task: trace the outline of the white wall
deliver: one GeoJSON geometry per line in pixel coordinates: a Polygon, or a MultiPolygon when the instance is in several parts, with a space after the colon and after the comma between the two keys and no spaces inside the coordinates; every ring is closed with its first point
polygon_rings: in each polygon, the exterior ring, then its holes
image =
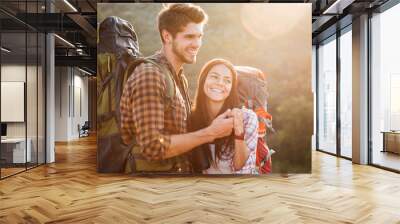
{"type": "Polygon", "coordinates": [[[73,111],[74,109],[75,113],[73,113],[72,126],[72,130],[71,135],[77,137],[79,133],[77,128],[78,124],[83,125],[85,121],[88,121],[88,78],[82,76],[81,77],[82,73],[78,71],[78,75],[76,74],[77,70],[75,70],[74,81],[73,86],[74,84],[74,93],[73,91],[74,97],[73,95],[74,101],[74,106],[73,111]]]}
{"type": "MultiPolygon", "coordinates": [[[[37,117],[36,113],[32,113],[32,111],[36,111],[37,101],[36,96],[36,80],[32,80],[29,75],[32,74],[36,74],[36,67],[32,66],[27,66],[29,86],[34,86],[35,88],[27,88],[27,105],[29,108],[27,112],[28,128],[28,138],[30,133],[35,132],[35,138],[36,136],[36,123],[37,117]],[[31,132],[30,129],[31,127],[33,131],[31,132]]],[[[26,69],[25,66],[19,65],[1,65],[1,81],[12,81],[25,82],[26,69]]],[[[7,124],[7,137],[25,137],[25,122],[11,122],[7,124]]],[[[7,110],[7,108],[0,108],[3,110],[7,110]]]]}
{"type": "MultiPolygon", "coordinates": [[[[24,66],[20,65],[2,65],[1,68],[1,81],[12,81],[25,82],[25,76],[26,72],[25,69],[26,69],[24,64],[24,66]]],[[[23,122],[15,122],[11,123],[7,123],[7,137],[25,137],[25,123],[23,122]]],[[[32,67],[28,67],[28,71],[32,69],[32,67]]],[[[1,108],[1,110],[7,110],[7,108],[1,108]]]]}
{"type": "Polygon", "coordinates": [[[75,68],[67,67],[56,67],[56,77],[55,110],[56,128],[55,141],[67,141],[79,138],[78,128],[78,124],[83,125],[88,119],[88,78],[83,76],[84,74],[75,68]]]}
{"type": "Polygon", "coordinates": [[[70,78],[68,74],[69,69],[66,67],[56,67],[55,70],[55,141],[68,141],[68,124],[69,110],[68,112],[69,104],[68,102],[69,98],[68,94],[69,88],[70,78]]]}

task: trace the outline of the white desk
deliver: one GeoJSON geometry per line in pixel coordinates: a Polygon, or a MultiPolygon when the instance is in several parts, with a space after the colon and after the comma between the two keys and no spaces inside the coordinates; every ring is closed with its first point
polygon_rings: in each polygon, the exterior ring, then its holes
{"type": "Polygon", "coordinates": [[[8,138],[4,139],[1,139],[2,155],[3,159],[3,152],[10,151],[12,151],[12,163],[20,163],[31,162],[31,148],[32,142],[30,138],[27,138],[27,143],[26,152],[25,149],[25,138],[8,138]],[[27,159],[27,161],[24,160],[27,159]]]}

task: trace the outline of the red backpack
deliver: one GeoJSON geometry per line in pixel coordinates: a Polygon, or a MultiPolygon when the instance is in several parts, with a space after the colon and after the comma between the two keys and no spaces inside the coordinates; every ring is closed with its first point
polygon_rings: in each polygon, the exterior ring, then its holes
{"type": "Polygon", "coordinates": [[[274,130],[272,127],[272,115],[265,111],[264,110],[256,109],[256,113],[259,119],[263,120],[263,122],[259,122],[259,136],[257,145],[256,158],[256,165],[260,174],[266,174],[271,173],[272,169],[272,161],[271,156],[275,151],[271,149],[269,149],[265,140],[265,136],[268,129],[274,132],[274,130]]]}
{"type": "Polygon", "coordinates": [[[256,113],[258,118],[259,124],[258,134],[259,134],[257,147],[256,152],[256,166],[258,170],[259,174],[266,174],[271,173],[272,169],[272,161],[271,156],[274,152],[274,150],[270,150],[265,139],[266,134],[268,129],[269,130],[274,133],[275,131],[272,127],[272,115],[267,112],[267,101],[268,95],[267,88],[266,75],[260,70],[252,67],[244,66],[235,66],[238,76],[238,88],[239,98],[242,105],[252,110],[256,113]]]}

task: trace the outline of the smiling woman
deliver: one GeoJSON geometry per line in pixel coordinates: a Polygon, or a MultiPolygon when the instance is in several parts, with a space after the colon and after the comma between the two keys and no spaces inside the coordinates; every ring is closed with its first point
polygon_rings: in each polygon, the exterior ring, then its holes
{"type": "Polygon", "coordinates": [[[213,59],[205,64],[200,72],[195,101],[195,105],[190,120],[190,127],[191,131],[195,131],[204,127],[211,123],[216,117],[225,114],[233,118],[234,128],[231,135],[203,145],[199,147],[192,154],[192,164],[201,164],[201,167],[195,167],[196,171],[206,174],[232,174],[237,173],[256,174],[255,164],[256,158],[257,135],[258,123],[256,114],[252,111],[247,109],[239,109],[239,101],[237,87],[237,73],[234,67],[229,61],[222,59],[213,59]]]}
{"type": "Polygon", "coordinates": [[[237,74],[233,66],[230,62],[223,59],[213,59],[204,65],[199,75],[196,95],[195,99],[194,112],[201,111],[202,116],[206,116],[204,121],[210,122],[213,117],[217,116],[220,111],[225,112],[227,109],[239,106],[238,95],[237,96],[236,86],[237,74]],[[232,87],[235,90],[231,91],[232,87]]]}

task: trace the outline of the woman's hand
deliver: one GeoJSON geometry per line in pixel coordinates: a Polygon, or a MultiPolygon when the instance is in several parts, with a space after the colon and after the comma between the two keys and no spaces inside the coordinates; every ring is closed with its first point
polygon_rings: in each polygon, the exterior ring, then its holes
{"type": "Polygon", "coordinates": [[[236,108],[232,110],[234,125],[234,135],[240,138],[235,138],[235,152],[233,160],[233,168],[236,172],[237,171],[243,168],[244,164],[245,165],[249,155],[249,150],[243,138],[244,134],[244,130],[243,111],[240,109],[236,108]]]}
{"type": "Polygon", "coordinates": [[[232,111],[234,123],[234,133],[236,136],[240,136],[244,133],[243,118],[243,114],[241,110],[237,108],[234,108],[232,111]]]}

